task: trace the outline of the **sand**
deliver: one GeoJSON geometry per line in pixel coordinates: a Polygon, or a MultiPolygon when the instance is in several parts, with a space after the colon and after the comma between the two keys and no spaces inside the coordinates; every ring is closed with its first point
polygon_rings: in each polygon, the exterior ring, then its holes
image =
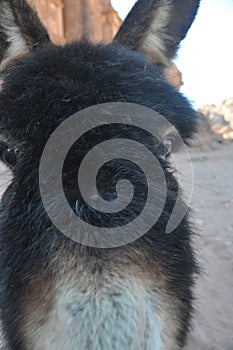
{"type": "Polygon", "coordinates": [[[196,300],[195,304],[196,312],[193,324],[193,329],[189,337],[188,343],[185,350],[233,350],[233,142],[229,142],[214,149],[204,152],[191,152],[194,171],[194,190],[192,204],[196,221],[199,228],[199,234],[197,240],[199,259],[202,270],[202,274],[197,281],[196,292],[196,300]]]}

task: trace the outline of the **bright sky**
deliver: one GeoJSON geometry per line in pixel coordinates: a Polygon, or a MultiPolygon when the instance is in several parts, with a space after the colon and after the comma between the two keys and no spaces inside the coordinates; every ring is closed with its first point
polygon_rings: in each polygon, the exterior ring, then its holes
{"type": "MultiPolygon", "coordinates": [[[[182,92],[189,97],[197,107],[205,104],[218,103],[227,98],[233,96],[233,0],[202,0],[198,15],[188,35],[182,44],[180,50],[176,59],[176,63],[183,75],[184,86],[182,88],[182,92]]],[[[130,10],[135,2],[135,0],[112,0],[112,4],[122,18],[124,18],[130,10]]]]}

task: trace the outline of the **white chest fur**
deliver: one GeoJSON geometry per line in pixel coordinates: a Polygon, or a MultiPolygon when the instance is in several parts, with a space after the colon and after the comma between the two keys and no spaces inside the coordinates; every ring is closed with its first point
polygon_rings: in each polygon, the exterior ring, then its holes
{"type": "Polygon", "coordinates": [[[140,280],[133,276],[126,278],[119,276],[108,275],[100,279],[93,281],[89,280],[84,276],[80,279],[72,279],[72,282],[62,281],[56,285],[53,303],[45,322],[35,322],[30,328],[30,340],[28,337],[28,345],[31,350],[123,350],[162,350],[167,349],[164,345],[160,336],[162,326],[164,323],[159,311],[160,307],[159,302],[155,300],[151,301],[151,297],[140,280]]]}

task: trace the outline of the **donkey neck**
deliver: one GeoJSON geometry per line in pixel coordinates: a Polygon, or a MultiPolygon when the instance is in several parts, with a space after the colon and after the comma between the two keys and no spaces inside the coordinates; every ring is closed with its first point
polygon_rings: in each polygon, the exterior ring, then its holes
{"type": "MultiPolygon", "coordinates": [[[[92,257],[92,261],[87,262],[85,257],[81,257],[77,264],[73,261],[61,267],[52,283],[54,288],[48,287],[50,296],[46,293],[43,298],[43,306],[49,301],[46,318],[41,319],[39,315],[44,315],[43,311],[33,308],[26,333],[31,335],[27,342],[31,349],[37,350],[42,349],[49,350],[62,349],[71,350],[75,349],[102,350],[120,349],[135,350],[147,349],[152,350],[165,350],[161,336],[163,325],[166,322],[162,313],[162,296],[153,286],[152,280],[148,278],[148,274],[143,275],[139,268],[128,263],[122,259],[122,264],[110,262],[108,267],[104,264],[98,265],[100,260],[92,257]]],[[[41,308],[41,301],[37,306],[41,308]]]]}

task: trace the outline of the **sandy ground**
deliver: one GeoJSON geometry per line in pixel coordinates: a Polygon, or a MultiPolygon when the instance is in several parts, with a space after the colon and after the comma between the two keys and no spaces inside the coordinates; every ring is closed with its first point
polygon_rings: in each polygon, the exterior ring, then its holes
{"type": "MultiPolygon", "coordinates": [[[[197,281],[196,292],[196,300],[195,304],[196,312],[194,319],[192,332],[190,334],[185,350],[233,350],[233,141],[222,145],[216,145],[212,148],[206,151],[194,150],[191,151],[192,162],[194,171],[194,189],[192,202],[192,206],[194,210],[194,217],[198,231],[198,235],[196,239],[196,247],[202,269],[202,274],[197,281]]],[[[0,167],[0,194],[8,182],[8,176],[0,167]]],[[[185,160],[183,164],[185,168],[185,160]]]]}
{"type": "Polygon", "coordinates": [[[194,320],[194,327],[185,350],[233,350],[233,142],[222,145],[219,145],[216,149],[205,152],[191,152],[194,171],[194,190],[192,203],[195,218],[200,229],[197,243],[203,275],[199,277],[196,290],[196,314],[194,320]]]}

